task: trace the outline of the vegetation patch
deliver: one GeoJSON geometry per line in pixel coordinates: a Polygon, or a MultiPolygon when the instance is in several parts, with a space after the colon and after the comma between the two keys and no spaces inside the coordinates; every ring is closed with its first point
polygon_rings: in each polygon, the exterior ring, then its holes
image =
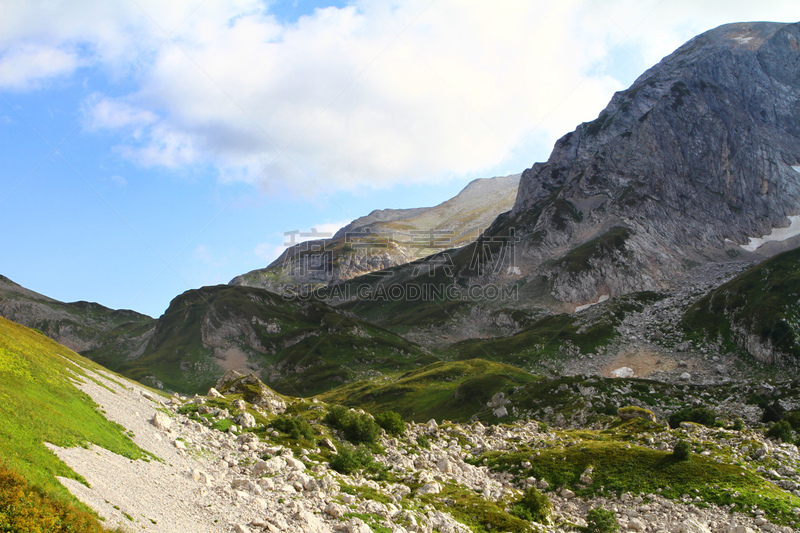
{"type": "MultiPolygon", "coordinates": [[[[5,478],[10,491],[17,495],[5,495],[11,498],[22,498],[21,502],[42,501],[43,509],[48,509],[47,501],[71,502],[80,509],[86,509],[54,477],[61,476],[85,482],[44,446],[44,441],[63,447],[86,446],[91,443],[131,459],[145,458],[145,453],[130,440],[121,426],[106,419],[91,398],[73,385],[71,379],[84,373],[83,368],[100,369],[97,365],[38,333],[0,317],[0,462],[5,463],[5,468],[20,475],[32,488],[22,484],[19,478],[9,474],[5,478]]],[[[74,516],[67,509],[64,516],[74,516]]]]}

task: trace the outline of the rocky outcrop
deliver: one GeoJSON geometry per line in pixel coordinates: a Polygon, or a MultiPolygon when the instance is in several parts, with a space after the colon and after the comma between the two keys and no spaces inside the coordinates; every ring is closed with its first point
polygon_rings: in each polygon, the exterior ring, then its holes
{"type": "Polygon", "coordinates": [[[800,159],[800,82],[793,67],[800,58],[800,24],[745,23],[721,26],[691,40],[638,78],[630,88],[616,94],[595,121],[582,124],[559,140],[547,162],[537,164],[523,173],[517,200],[510,215],[494,225],[496,235],[513,226],[521,245],[520,264],[524,273],[548,276],[556,300],[581,304],[635,290],[668,288],[674,280],[683,278],[687,264],[726,259],[724,254],[747,255],[741,246],[775,228],[789,225],[786,217],[800,213],[800,159]]]}
{"type": "Polygon", "coordinates": [[[351,222],[330,238],[312,240],[290,247],[275,261],[265,269],[256,270],[233,279],[230,284],[258,287],[278,292],[297,285],[321,286],[351,279],[358,276],[408,263],[446,249],[463,246],[472,242],[486,229],[499,214],[510,209],[515,201],[520,175],[473,180],[456,196],[434,207],[426,208],[376,210],[351,222]]]}

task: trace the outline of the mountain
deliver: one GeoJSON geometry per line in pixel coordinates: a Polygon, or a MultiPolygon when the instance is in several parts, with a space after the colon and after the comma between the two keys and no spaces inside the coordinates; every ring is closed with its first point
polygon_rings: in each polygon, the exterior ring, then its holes
{"type": "Polygon", "coordinates": [[[187,291],[173,300],[165,313],[158,320],[127,310],[117,311],[89,302],[62,303],[24,288],[5,278],[0,278],[0,314],[15,322],[37,329],[49,337],[72,347],[88,358],[124,375],[155,387],[186,393],[206,392],[227,370],[254,372],[279,391],[297,395],[312,395],[357,379],[410,370],[437,360],[428,351],[396,334],[315,300],[286,298],[262,289],[224,285],[187,291]]]}
{"type": "Polygon", "coordinates": [[[249,287],[220,285],[187,291],[173,300],[165,313],[157,321],[153,335],[142,355],[119,365],[116,370],[127,376],[153,386],[186,393],[206,392],[226,371],[254,372],[278,392],[300,396],[312,395],[354,380],[413,369],[436,360],[427,351],[389,331],[314,300],[288,299],[266,290],[249,287]]]}
{"type": "Polygon", "coordinates": [[[520,175],[473,180],[456,196],[434,207],[423,208],[375,210],[340,229],[332,238],[313,240],[290,247],[265,269],[255,270],[233,279],[229,284],[264,288],[279,292],[297,285],[319,286],[350,279],[357,276],[403,264],[428,256],[441,249],[461,246],[474,242],[499,214],[509,210],[514,204],[520,175]]]}
{"type": "Polygon", "coordinates": [[[800,24],[755,22],[725,25],[695,37],[639,77],[629,89],[616,93],[597,119],[583,124],[557,141],[549,159],[523,172],[513,210],[500,215],[476,242],[440,255],[427,269],[423,260],[390,269],[384,276],[353,279],[350,285],[370,284],[360,298],[339,300],[343,307],[399,331],[416,330],[414,339],[442,330],[458,338],[484,336],[507,325],[507,332],[517,332],[540,313],[570,312],[615,296],[644,291],[674,291],[692,280],[697,269],[707,264],[729,264],[740,269],[800,243],[800,78],[795,67],[800,61],[800,24]],[[386,293],[394,284],[396,294],[424,284],[455,288],[439,296],[400,303],[374,297],[380,285],[386,293]],[[461,297],[467,290],[486,297],[486,289],[508,297],[471,299],[461,297]],[[530,315],[518,320],[522,309],[530,315]]]}
{"type": "Polygon", "coordinates": [[[113,367],[125,360],[142,354],[154,330],[155,322],[151,317],[129,310],[113,310],[96,303],[82,301],[71,303],[60,302],[27,289],[0,275],[0,316],[37,330],[74,351],[100,361],[107,366],[113,367]]]}
{"type": "Polygon", "coordinates": [[[582,305],[597,300],[600,296],[671,287],[693,264],[754,255],[743,247],[777,228],[789,226],[788,216],[800,215],[800,148],[800,79],[794,66],[800,59],[800,24],[749,23],[725,25],[694,38],[638,78],[630,88],[617,94],[595,120],[560,138],[547,162],[535,165],[523,173],[516,204],[508,217],[494,226],[494,234],[501,234],[507,228],[515,228],[521,237],[520,266],[524,275],[545,275],[557,301],[582,305]]]}

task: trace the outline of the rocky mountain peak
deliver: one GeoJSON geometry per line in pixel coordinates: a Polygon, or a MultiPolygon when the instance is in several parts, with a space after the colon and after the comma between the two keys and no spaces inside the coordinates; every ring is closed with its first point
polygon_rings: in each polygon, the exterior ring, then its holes
{"type": "Polygon", "coordinates": [[[795,168],[800,162],[800,84],[796,66],[800,60],[800,25],[757,22],[725,25],[695,37],[638,78],[629,89],[616,93],[600,115],[559,139],[546,163],[538,163],[523,173],[512,215],[504,225],[515,225],[521,232],[529,271],[546,271],[551,278],[561,276],[554,291],[560,300],[589,301],[604,292],[612,295],[638,288],[661,288],[679,276],[686,260],[703,263],[728,248],[730,257],[745,253],[739,246],[788,224],[787,216],[800,214],[800,175],[795,168]],[[599,281],[600,263],[592,274],[565,275],[564,268],[536,268],[542,261],[554,259],[612,231],[625,234],[613,265],[602,274],[606,281],[599,281]],[[582,288],[567,290],[566,284],[582,288]]]}

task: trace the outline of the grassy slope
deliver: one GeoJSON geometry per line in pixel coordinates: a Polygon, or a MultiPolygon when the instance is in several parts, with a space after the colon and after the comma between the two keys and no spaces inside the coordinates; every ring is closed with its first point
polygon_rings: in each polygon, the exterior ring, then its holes
{"type": "Polygon", "coordinates": [[[796,361],[800,358],[800,268],[800,249],[795,249],[778,255],[755,266],[703,297],[686,312],[681,325],[689,338],[702,338],[721,339],[725,348],[740,349],[744,348],[743,338],[733,330],[743,330],[761,340],[763,344],[773,347],[775,351],[796,361]]]}
{"type": "Polygon", "coordinates": [[[44,441],[66,447],[93,443],[114,452],[133,459],[142,457],[143,453],[124,433],[122,427],[107,420],[100,412],[90,397],[71,384],[71,370],[81,375],[83,367],[97,366],[43,335],[0,317],[0,460],[25,477],[28,481],[62,497],[71,498],[68,492],[54,477],[61,476],[76,479],[81,479],[44,446],[44,441]]]}
{"type": "Polygon", "coordinates": [[[426,421],[432,418],[439,420],[468,421],[470,417],[483,409],[495,393],[500,392],[507,394],[514,388],[536,380],[535,376],[512,366],[477,359],[468,361],[438,362],[384,382],[358,382],[337,388],[321,396],[327,403],[339,403],[355,407],[361,407],[372,412],[391,410],[397,412],[407,420],[426,421]]]}
{"type": "Polygon", "coordinates": [[[268,384],[277,391],[298,396],[313,395],[357,378],[362,373],[373,371],[388,372],[405,371],[429,363],[431,359],[421,348],[382,328],[345,315],[322,303],[288,300],[266,290],[247,287],[223,285],[188,291],[174,300],[165,314],[160,318],[154,338],[143,356],[120,367],[120,372],[139,380],[154,374],[168,388],[187,393],[206,392],[225,371],[216,363],[212,350],[203,345],[203,327],[208,332],[231,325],[246,326],[254,331],[258,342],[254,344],[242,335],[226,336],[227,340],[247,354],[249,360],[264,368],[278,365],[285,377],[268,384]],[[278,325],[281,331],[270,330],[268,324],[278,325]]]}

